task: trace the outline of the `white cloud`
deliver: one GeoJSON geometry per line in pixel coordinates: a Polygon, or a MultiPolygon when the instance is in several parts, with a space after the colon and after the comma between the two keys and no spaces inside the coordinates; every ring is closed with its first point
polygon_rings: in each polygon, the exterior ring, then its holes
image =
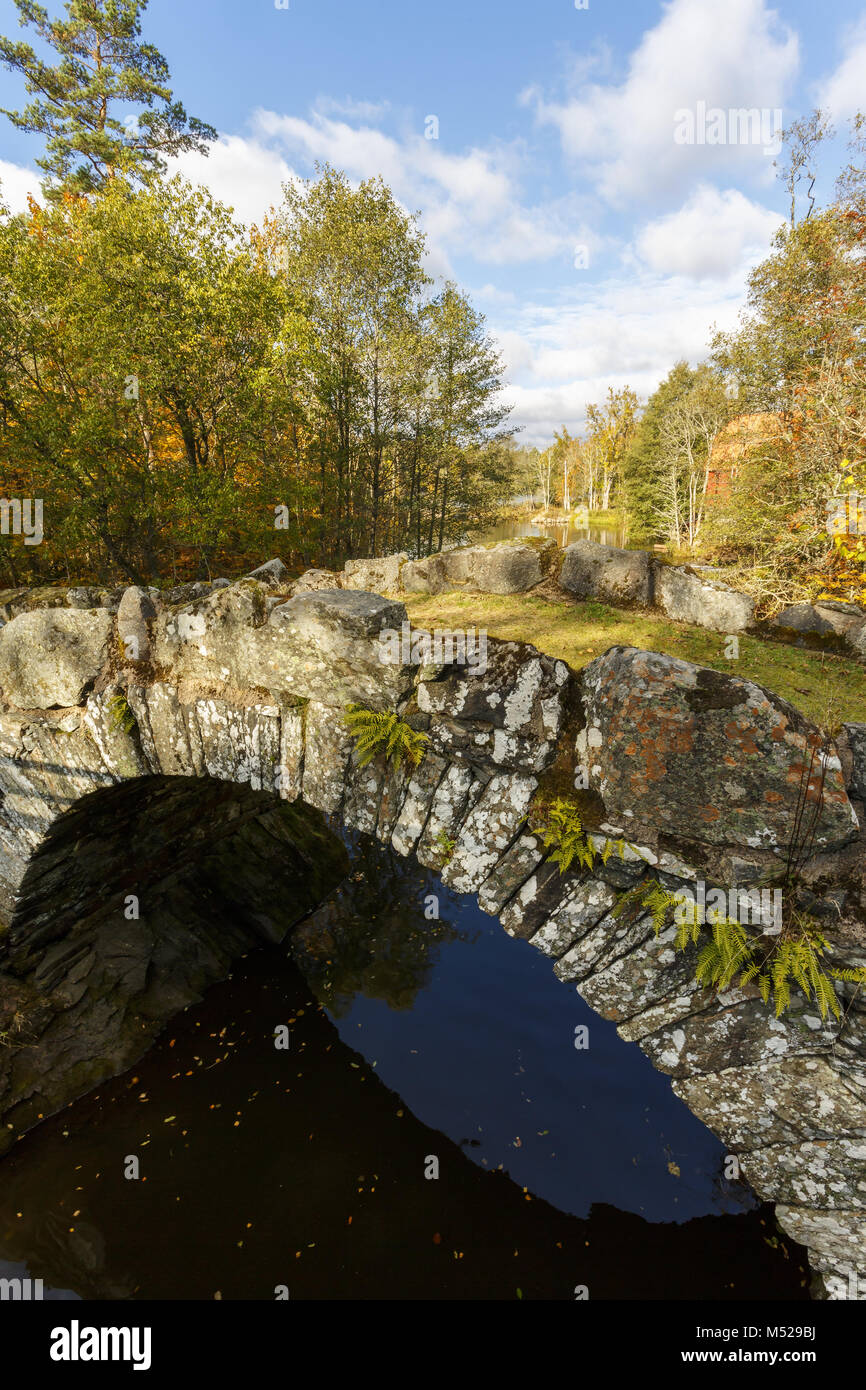
{"type": "Polygon", "coordinates": [[[296,176],[280,154],[257,141],[236,136],[221,136],[219,140],[210,146],[208,156],[192,153],[171,162],[173,168],[195,183],[205,185],[216,199],[234,208],[238,220],[247,223],[260,223],[270,206],[280,204],[282,184],[293,180],[296,176]]]}
{"type": "Polygon", "coordinates": [[[866,20],[865,13],[856,25],[849,29],[845,37],[845,56],[837,68],[819,89],[818,105],[829,110],[835,120],[845,120],[860,111],[866,111],[866,20]]]}
{"type": "Polygon", "coordinates": [[[575,435],[584,431],[586,403],[603,399],[608,387],[630,386],[645,399],[681,358],[694,364],[707,357],[712,327],[733,328],[743,301],[742,278],[721,286],[716,282],[657,275],[645,271],[627,279],[610,279],[586,289],[582,295],[543,304],[530,304],[510,319],[492,314],[489,327],[499,343],[506,362],[506,400],[513,406],[512,424],[523,427],[520,440],[527,443],[550,442],[553,431],[565,424],[575,435]]]}
{"type": "Polygon", "coordinates": [[[208,157],[187,155],[176,166],[191,180],[205,184],[220,200],[233,205],[242,221],[258,221],[270,205],[279,201],[281,184],[301,169],[309,172],[318,160],[345,171],[353,182],[381,175],[407,212],[423,209],[422,228],[428,239],[428,265],[435,275],[452,275],[451,257],[462,254],[492,265],[541,262],[572,254],[577,242],[596,248],[600,240],[581,222],[574,194],[536,207],[522,203],[520,183],[526,154],[519,144],[451,153],[416,130],[404,130],[399,138],[368,124],[355,124],[327,115],[322,104],[307,118],[261,110],[254,114],[250,137],[222,136],[208,157]]]}
{"type": "Polygon", "coordinates": [[[40,198],[40,175],[34,170],[0,159],[0,201],[4,202],[13,213],[25,210],[27,205],[27,194],[31,193],[35,197],[40,198]]]}
{"type": "Polygon", "coordinates": [[[674,142],[674,113],[681,109],[697,110],[698,101],[723,111],[757,108],[771,112],[782,107],[784,94],[799,65],[798,37],[780,26],[775,12],[768,9],[764,0],[727,0],[720,10],[718,0],[670,0],[658,24],[647,31],[632,55],[626,77],[619,85],[589,80],[584,63],[574,94],[562,101],[547,100],[539,91],[527,92],[524,99],[535,106],[538,120],[558,127],[564,152],[597,177],[600,195],[614,205],[632,196],[650,198],[681,194],[696,177],[736,169],[769,178],[772,167],[761,143],[684,145],[674,142]]]}
{"type": "Polygon", "coordinates": [[[636,251],[641,260],[655,272],[699,278],[725,278],[734,273],[742,274],[746,266],[769,253],[771,238],[784,219],[778,214],[749,199],[736,189],[721,191],[709,185],[700,184],[680,209],[647,224],[636,238],[636,251]]]}

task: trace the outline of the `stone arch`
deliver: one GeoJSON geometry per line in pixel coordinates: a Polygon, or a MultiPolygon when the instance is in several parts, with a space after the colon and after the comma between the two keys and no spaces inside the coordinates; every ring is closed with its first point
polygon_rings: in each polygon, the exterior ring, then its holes
{"type": "MultiPolygon", "coordinates": [[[[143,590],[127,589],[115,620],[101,610],[39,610],[18,616],[0,632],[0,680],[6,704],[0,719],[0,886],[11,928],[0,941],[0,1031],[16,1013],[21,971],[40,971],[60,1007],[86,955],[66,955],[43,898],[70,851],[81,815],[115,809],[143,788],[172,800],[170,786],[234,784],[278,807],[301,803],[416,856],[552,959],[555,972],[672,1077],[676,1092],[728,1145],[758,1195],[775,1202],[782,1225],[805,1245],[831,1296],[849,1297],[848,1268],[859,1270],[866,1296],[866,1083],[863,1014],[856,1008],[842,1031],[803,1002],[777,1021],[748,990],[718,998],[695,985],[693,953],[674,954],[668,934],[657,939],[648,914],[610,915],[617,893],[653,866],[667,883],[730,882],[745,851],[758,871],[778,859],[814,732],[798,712],[758,686],[652,653],[615,647],[578,676],[563,664],[522,643],[487,641],[483,652],[437,645],[410,629],[403,605],[363,591],[307,592],[290,598],[251,578],[183,604],[163,606],[143,590]],[[587,872],[560,874],[524,821],[536,793],[572,790],[581,769],[588,813],[596,812],[596,844],[626,831],[632,848],[587,872]],[[342,715],[349,701],[378,712],[395,711],[428,739],[419,768],[359,760],[342,715]]],[[[854,881],[864,842],[840,755],[834,748],[821,753],[823,794],[813,854],[815,886],[840,873],[854,881]]]]}

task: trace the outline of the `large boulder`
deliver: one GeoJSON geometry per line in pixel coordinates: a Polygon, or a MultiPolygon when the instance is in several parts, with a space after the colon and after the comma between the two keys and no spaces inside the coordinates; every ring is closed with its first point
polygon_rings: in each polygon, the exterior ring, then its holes
{"type": "Polygon", "coordinates": [[[628,550],[608,546],[582,538],[566,548],[559,580],[560,586],[578,598],[594,598],[613,603],[633,603],[648,605],[652,602],[652,565],[648,552],[641,550],[628,550]]]}
{"type": "Polygon", "coordinates": [[[109,654],[113,620],[105,609],[44,608],[20,614],[0,629],[0,687],[7,702],[23,709],[77,706],[100,672],[109,654]]]}
{"type": "Polygon", "coordinates": [[[341,579],[336,573],[322,569],[313,568],[307,570],[292,584],[293,593],[317,591],[327,589],[333,590],[341,587],[341,579]]]}
{"type": "Polygon", "coordinates": [[[629,829],[629,837],[657,834],[668,845],[670,841],[782,853],[787,849],[797,815],[797,803],[811,762],[808,806],[817,805],[822,758],[824,766],[823,802],[814,837],[814,851],[838,849],[854,840],[860,828],[846,792],[840,759],[834,745],[826,747],[817,729],[785,701],[757,684],[657,653],[616,646],[585,668],[582,677],[586,725],[577,738],[577,761],[587,769],[589,787],[603,798],[608,821],[629,829]]]}
{"type": "Polygon", "coordinates": [[[731,634],[747,630],[754,622],[754,599],[717,582],[708,580],[685,567],[663,565],[658,568],[655,584],[655,601],[668,617],[731,634]]]}
{"type": "Polygon", "coordinates": [[[785,634],[811,634],[822,636],[836,632],[834,626],[818,608],[810,603],[800,602],[786,607],[770,619],[769,626],[785,634]]]}
{"type": "Polygon", "coordinates": [[[518,541],[506,541],[490,546],[477,545],[443,552],[441,558],[444,565],[446,579],[451,587],[463,587],[477,591],[505,595],[526,591],[541,582],[544,577],[541,548],[518,541]]]}
{"type": "Polygon", "coordinates": [[[343,572],[342,587],[352,590],[380,593],[389,593],[400,589],[400,572],[402,567],[408,560],[408,555],[403,552],[380,558],[359,559],[346,561],[343,572]]]}
{"type": "Polygon", "coordinates": [[[263,689],[278,698],[311,699],[332,707],[355,701],[374,709],[386,709],[413,685],[414,667],[389,660],[394,648],[379,640],[379,631],[399,635],[407,618],[405,607],[374,595],[337,589],[297,594],[273,606],[270,591],[253,580],[242,580],[228,589],[219,589],[199,602],[161,614],[153,625],[153,659],[171,682],[191,681],[203,688],[226,687],[263,689]]]}
{"type": "Polygon", "coordinates": [[[253,580],[243,580],[198,602],[161,615],[154,625],[153,647],[155,663],[175,685],[184,679],[208,690],[216,686],[261,688],[278,699],[312,699],[332,708],[353,701],[378,709],[390,707],[412,687],[416,667],[387,660],[394,648],[380,640],[380,633],[400,634],[407,617],[405,606],[368,593],[341,590],[302,592],[274,606],[269,605],[269,591],[253,580]]]}
{"type": "Polygon", "coordinates": [[[403,567],[401,573],[401,581],[404,591],[437,594],[447,589],[449,584],[444,555],[437,553],[421,559],[407,562],[403,567]]]}
{"type": "Polygon", "coordinates": [[[834,600],[826,600],[813,604],[799,603],[788,606],[773,617],[769,625],[781,638],[798,643],[843,650],[852,649],[860,655],[866,655],[866,614],[858,605],[834,600]]]}
{"type": "Polygon", "coordinates": [[[340,590],[298,594],[272,611],[267,625],[273,636],[281,677],[288,680],[293,692],[328,706],[341,706],[351,700],[378,709],[389,708],[412,688],[417,667],[388,659],[394,647],[380,639],[401,634],[409,619],[404,605],[365,591],[340,590]]]}
{"type": "Polygon", "coordinates": [[[253,579],[272,588],[277,588],[287,581],[288,572],[284,563],[279,557],[275,557],[261,565],[244,577],[253,579]]]}

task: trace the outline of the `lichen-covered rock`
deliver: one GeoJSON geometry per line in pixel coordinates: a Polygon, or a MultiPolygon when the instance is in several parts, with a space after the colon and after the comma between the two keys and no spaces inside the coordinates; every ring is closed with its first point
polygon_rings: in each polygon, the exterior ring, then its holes
{"type": "Polygon", "coordinates": [[[338,810],[344,795],[348,765],[354,746],[340,711],[325,705],[311,702],[306,708],[305,723],[305,749],[303,770],[302,795],[304,801],[329,814],[333,814],[338,810]]]}
{"type": "Polygon", "coordinates": [[[499,861],[478,890],[478,904],[483,911],[491,915],[498,915],[508,901],[525,883],[544,858],[544,849],[536,835],[527,834],[521,836],[499,861]]]}
{"type": "Polygon", "coordinates": [[[809,796],[816,799],[823,760],[823,805],[815,832],[815,849],[837,849],[853,840],[860,830],[844,785],[839,757],[832,745],[824,752],[819,732],[785,701],[756,684],[656,653],[616,646],[585,668],[582,678],[586,723],[577,740],[577,761],[588,768],[590,786],[602,796],[609,820],[630,827],[629,839],[640,838],[639,827],[653,828],[679,841],[783,852],[791,836],[801,784],[806,784],[813,744],[818,748],[809,781],[809,796]]]}
{"type": "Polygon", "coordinates": [[[407,793],[412,768],[406,763],[396,763],[388,760],[384,771],[377,823],[375,832],[378,839],[385,843],[390,841],[407,793]]]}
{"type": "Polygon", "coordinates": [[[647,551],[621,549],[604,545],[587,539],[575,541],[565,550],[559,578],[560,587],[579,598],[596,598],[612,603],[632,603],[648,605],[652,602],[652,569],[650,556],[647,551]]]}
{"type": "Polygon", "coordinates": [[[866,801],[866,724],[856,723],[845,723],[843,729],[851,759],[850,781],[848,783],[849,789],[862,800],[866,801]]]}
{"type": "Polygon", "coordinates": [[[560,979],[577,983],[622,957],[637,950],[649,939],[652,929],[650,917],[625,914],[619,919],[609,915],[617,896],[608,884],[595,884],[596,892],[583,891],[556,914],[533,942],[558,957],[555,972],[560,979]]]}
{"type": "Polygon", "coordinates": [[[356,702],[378,710],[393,705],[413,686],[415,667],[384,662],[380,632],[389,628],[399,632],[406,617],[405,607],[370,594],[340,591],[300,593],[268,611],[264,589],[255,580],[246,580],[184,607],[166,611],[154,622],[153,641],[154,660],[163,670],[170,671],[175,682],[186,680],[212,687],[216,685],[260,688],[281,699],[307,698],[337,707],[356,702]]]}
{"type": "Polygon", "coordinates": [[[416,672],[415,667],[382,660],[388,650],[379,639],[382,632],[400,632],[408,617],[404,606],[367,592],[341,591],[299,594],[272,611],[267,625],[272,633],[272,660],[282,682],[294,693],[323,703],[342,706],[351,701],[378,710],[395,705],[412,687],[416,672]]]}
{"type": "Polygon", "coordinates": [[[118,706],[117,699],[118,692],[111,694],[104,692],[97,695],[90,695],[87,699],[84,716],[84,724],[97,747],[106,769],[119,780],[145,775],[150,770],[140,752],[137,739],[135,726],[127,727],[127,721],[123,717],[123,695],[118,706]]]}
{"type": "Polygon", "coordinates": [[[377,559],[358,559],[346,561],[341,581],[342,587],[346,589],[379,593],[392,593],[400,588],[400,574],[402,566],[408,562],[408,556],[402,552],[377,559]]]}
{"type": "Polygon", "coordinates": [[[436,679],[419,683],[417,693],[419,710],[434,717],[430,732],[431,745],[444,756],[459,759],[491,771],[503,768],[537,773],[550,762],[562,722],[569,672],[564,663],[542,655],[524,644],[499,642],[491,639],[487,643],[487,671],[474,675],[469,667],[450,666],[436,679]]]}
{"type": "Polygon", "coordinates": [[[562,980],[579,979],[579,974],[572,972],[570,947],[591,932],[597,923],[609,921],[607,915],[616,900],[616,894],[610,886],[598,880],[592,878],[572,885],[557,908],[540,929],[530,937],[531,944],[558,961],[555,971],[562,980]]]}
{"type": "Polygon", "coordinates": [[[866,1300],[866,1213],[856,1210],[823,1210],[812,1207],[801,1207],[779,1204],[776,1208],[776,1217],[783,1230],[799,1243],[808,1247],[810,1267],[819,1272],[818,1288],[813,1287],[811,1296],[842,1300],[866,1300]]]}
{"type": "Polygon", "coordinates": [[[341,579],[336,573],[322,569],[313,568],[306,571],[292,584],[292,592],[296,593],[338,589],[341,587],[341,579]]]}
{"type": "Polygon", "coordinates": [[[545,858],[499,912],[500,924],[509,935],[526,940],[532,939],[544,922],[559,908],[570,889],[573,879],[572,875],[563,875],[558,865],[545,858]]]}
{"type": "Polygon", "coordinates": [[[833,1019],[821,1020],[815,1005],[792,993],[792,1006],[777,1019],[750,985],[747,998],[738,988],[718,997],[711,989],[699,992],[674,999],[666,1020],[653,1008],[635,1012],[626,1023],[617,1025],[619,1034],[628,1041],[637,1041],[659,1069],[679,1077],[763,1064],[790,1054],[826,1053],[834,1043],[840,1028],[833,1019]]]}
{"type": "Polygon", "coordinates": [[[743,1153],[740,1160],[743,1174],[752,1185],[775,1200],[791,1206],[806,1206],[828,1210],[836,1209],[866,1211],[866,1139],[836,1136],[833,1143],[808,1141],[798,1144],[773,1144],[743,1153]]]}
{"type": "Polygon", "coordinates": [[[111,616],[103,609],[85,610],[50,608],[23,613],[9,621],[0,631],[0,686],[7,702],[23,709],[44,709],[79,705],[108,659],[113,622],[111,616]]]}
{"type": "Polygon", "coordinates": [[[88,609],[102,606],[101,600],[105,591],[96,586],[73,586],[66,591],[66,602],[68,606],[77,609],[88,609]]]}
{"type": "Polygon", "coordinates": [[[406,563],[402,568],[400,576],[402,588],[407,592],[416,592],[436,594],[448,589],[449,583],[443,554],[434,554],[428,557],[406,563]]]}
{"type": "Polygon", "coordinates": [[[280,742],[278,775],[275,781],[275,788],[282,799],[293,801],[300,795],[302,786],[305,738],[304,731],[304,706],[284,706],[280,710],[280,742]]]}
{"type": "Polygon", "coordinates": [[[27,598],[30,591],[27,587],[22,586],[8,589],[0,590],[0,618],[4,623],[9,621],[20,612],[28,611],[27,598]]]}
{"type": "Polygon", "coordinates": [[[286,582],[288,575],[287,569],[283,561],[277,557],[266,562],[245,576],[273,588],[277,588],[286,582]]]}
{"type": "Polygon", "coordinates": [[[467,767],[451,763],[448,768],[433,797],[426,825],[416,849],[416,856],[421,864],[439,869],[448,862],[458,833],[464,819],[477,801],[486,784],[467,767]]]}
{"type": "Polygon", "coordinates": [[[747,630],[754,622],[754,600],[749,596],[704,578],[684,567],[660,565],[656,575],[654,592],[656,604],[672,619],[688,622],[730,634],[747,630]]]}
{"type": "MultiPolygon", "coordinates": [[[[688,989],[699,992],[694,982],[698,947],[691,945],[683,952],[675,949],[676,926],[672,926],[655,935],[651,922],[639,920],[632,929],[626,928],[618,950],[615,940],[608,951],[607,932],[604,928],[590,937],[591,947],[581,954],[582,943],[578,943],[567,959],[575,958],[572,970],[587,969],[592,953],[597,953],[595,966],[581,979],[580,992],[585,1001],[603,1017],[618,1023],[688,989]],[[635,939],[641,933],[643,940],[635,939]]],[[[565,967],[566,959],[559,963],[558,973],[565,967]]]]}
{"type": "Polygon", "coordinates": [[[405,800],[392,832],[392,845],[399,854],[407,856],[414,848],[422,833],[437,789],[446,769],[446,761],[433,754],[428,754],[410,774],[405,800]]]}
{"type": "Polygon", "coordinates": [[[841,1135],[866,1137],[866,1089],[855,1073],[836,1058],[793,1054],[752,1067],[737,1066],[717,1072],[673,1081],[673,1089],[699,1118],[719,1135],[732,1151],[778,1143],[789,1144],[810,1140],[823,1141],[841,1135]]]}
{"type": "Polygon", "coordinates": [[[387,769],[385,760],[381,753],[362,766],[360,756],[355,748],[352,753],[346,771],[346,781],[341,813],[344,823],[351,828],[370,834],[376,834],[383,783],[387,769]]]}
{"type": "Polygon", "coordinates": [[[537,785],[536,778],[516,775],[494,776],[462,825],[452,857],[442,871],[443,881],[460,893],[476,891],[517,833],[526,816],[532,794],[537,785]]]}

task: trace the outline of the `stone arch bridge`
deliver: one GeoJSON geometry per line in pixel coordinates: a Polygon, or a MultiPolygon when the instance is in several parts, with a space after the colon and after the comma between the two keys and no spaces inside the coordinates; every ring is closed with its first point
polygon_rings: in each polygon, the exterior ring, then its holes
{"type": "Polygon", "coordinates": [[[375,594],[343,589],[287,594],[267,565],[250,578],[171,604],[152,591],[127,588],[117,608],[55,607],[23,611],[0,630],[0,1020],[0,1154],[40,1119],[138,1059],[170,1016],[224,975],[239,952],[284,930],[247,889],[256,882],[303,916],[345,872],[345,854],[321,813],[411,853],[552,959],[554,972],[671,1076],[675,1091],[724,1142],[758,1195],[775,1202],[781,1227],[809,1248],[818,1297],[866,1297],[866,1005],[855,987],[841,985],[845,1016],[825,1019],[795,990],[792,1007],[777,1020],[752,987],[715,995],[694,982],[696,947],[679,954],[639,907],[613,917],[617,896],[650,873],[669,888],[772,882],[786,861],[799,806],[812,819],[798,891],[824,927],[836,964],[866,966],[863,726],[846,725],[836,743],[828,744],[798,711],[758,685],[654,653],[617,646],[579,673],[524,644],[488,640],[486,669],[382,659],[408,648],[391,640],[408,619],[403,605],[375,594]],[[535,806],[574,787],[596,846],[622,836],[629,848],[586,870],[558,871],[527,822],[535,806]],[[415,769],[376,760],[362,767],[343,718],[349,702],[399,715],[427,736],[425,757],[415,769]],[[190,937],[188,860],[195,845],[210,858],[209,891],[232,916],[190,937]]]}

